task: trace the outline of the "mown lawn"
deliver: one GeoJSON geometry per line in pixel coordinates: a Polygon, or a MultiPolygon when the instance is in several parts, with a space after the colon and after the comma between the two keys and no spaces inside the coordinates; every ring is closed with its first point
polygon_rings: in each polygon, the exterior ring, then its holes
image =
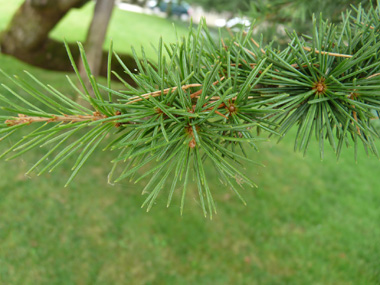
{"type": "MultiPolygon", "coordinates": [[[[104,45],[104,49],[108,49],[111,40],[113,42],[114,50],[121,52],[131,53],[133,46],[138,55],[141,56],[141,46],[144,46],[144,50],[147,57],[151,59],[156,59],[156,53],[152,46],[157,46],[161,36],[165,42],[175,42],[177,37],[176,32],[179,38],[188,32],[187,24],[177,20],[169,20],[155,16],[153,16],[115,9],[112,16],[104,45]]],[[[80,9],[72,9],[55,28],[50,35],[51,37],[61,41],[65,39],[70,42],[85,41],[87,29],[90,24],[94,6],[92,1],[80,9]]],[[[14,12],[24,0],[11,0],[13,1],[0,0],[0,31],[5,29],[14,12]]]]}
{"type": "MultiPolygon", "coordinates": [[[[259,185],[258,189],[246,189],[241,191],[249,205],[243,206],[230,190],[220,187],[216,173],[212,169],[208,173],[219,211],[212,221],[203,217],[194,184],[188,194],[184,216],[179,215],[179,192],[170,208],[166,208],[166,195],[161,195],[151,212],[147,213],[140,206],[145,197],[140,195],[144,182],[136,184],[125,182],[112,186],[105,183],[113,153],[97,152],[69,187],[64,188],[73,160],[69,161],[51,174],[24,176],[24,172],[46,151],[40,148],[13,161],[0,160],[0,284],[380,284],[380,203],[379,160],[365,155],[360,149],[358,161],[354,161],[352,148],[343,151],[340,161],[336,162],[333,152],[327,148],[324,161],[320,162],[317,143],[312,143],[306,157],[293,152],[294,131],[279,144],[274,141],[260,144],[260,152],[251,151],[251,156],[267,167],[248,168],[246,172],[259,185]]],[[[74,95],[65,82],[64,74],[33,68],[4,55],[0,55],[0,67],[10,73],[22,75],[22,70],[26,69],[70,96],[74,95]]],[[[53,33],[57,38],[71,28],[62,26],[53,33]]],[[[12,138],[0,143],[0,152],[16,140],[12,138]]],[[[147,27],[145,32],[132,36],[153,39],[147,27]]],[[[172,23],[157,18],[169,32],[172,23]]],[[[122,51],[123,44],[115,37],[115,43],[122,51]]],[[[9,1],[0,0],[0,7],[8,5],[9,1]]],[[[0,15],[12,11],[1,7],[0,15]]],[[[0,17],[0,28],[4,27],[3,19],[10,19],[0,17]]],[[[0,75],[0,82],[10,83],[0,75]]],[[[1,94],[9,96],[8,92],[1,90],[1,94]]],[[[87,13],[89,7],[78,13],[87,13]]]]}

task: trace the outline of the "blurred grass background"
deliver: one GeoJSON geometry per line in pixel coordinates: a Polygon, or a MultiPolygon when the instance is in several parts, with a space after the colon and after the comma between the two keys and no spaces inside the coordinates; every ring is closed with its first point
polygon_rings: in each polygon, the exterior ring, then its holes
{"type": "MultiPolygon", "coordinates": [[[[244,207],[230,190],[220,187],[216,173],[210,170],[210,183],[214,191],[218,212],[212,221],[204,218],[197,198],[195,185],[188,195],[184,215],[179,215],[179,194],[170,208],[165,207],[167,197],[163,193],[149,214],[139,207],[145,198],[140,194],[144,182],[136,184],[125,182],[112,186],[107,184],[106,179],[113,153],[97,152],[68,188],[63,188],[73,161],[68,161],[52,174],[26,177],[24,173],[44,153],[44,149],[38,149],[12,162],[0,161],[0,284],[380,284],[380,200],[379,161],[360,150],[357,163],[353,159],[353,149],[345,149],[338,163],[331,149],[326,150],[324,162],[320,162],[317,143],[312,144],[306,157],[293,152],[293,132],[278,145],[274,141],[260,144],[260,152],[251,151],[251,157],[267,166],[247,169],[246,173],[259,185],[258,189],[246,189],[241,192],[249,204],[244,207]]],[[[117,10],[111,22],[108,39],[112,38],[117,50],[128,52],[130,45],[149,47],[151,42],[156,44],[161,33],[167,42],[175,39],[171,22],[154,16],[141,15],[117,10]]],[[[24,64],[10,57],[0,54],[0,67],[9,73],[22,75],[22,70],[28,70],[41,80],[54,86],[69,96],[74,96],[62,73],[42,70],[24,64]]],[[[64,37],[71,41],[84,40],[86,27],[83,23],[89,23],[92,3],[72,13],[53,32],[54,37],[60,39],[64,37]]],[[[0,31],[4,28],[21,1],[0,1],[0,31]]],[[[14,139],[8,139],[0,144],[0,152],[11,144],[14,139]]],[[[176,28],[180,34],[185,33],[186,27],[180,26],[176,28]]],[[[10,83],[0,75],[0,82],[10,83]]],[[[1,94],[10,96],[4,89],[1,94]]],[[[154,58],[152,49],[149,57],[154,58]]]]}

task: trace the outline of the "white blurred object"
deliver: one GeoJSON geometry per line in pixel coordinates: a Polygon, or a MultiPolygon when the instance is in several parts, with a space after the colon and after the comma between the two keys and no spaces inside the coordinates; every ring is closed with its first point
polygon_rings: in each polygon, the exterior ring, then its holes
{"type": "Polygon", "coordinates": [[[242,27],[249,28],[251,26],[251,22],[247,19],[238,17],[234,17],[226,22],[225,26],[228,28],[233,28],[238,27],[236,28],[242,27]]]}
{"type": "Polygon", "coordinates": [[[227,23],[226,19],[218,18],[220,19],[216,19],[214,22],[215,26],[218,27],[225,27],[227,23]]]}

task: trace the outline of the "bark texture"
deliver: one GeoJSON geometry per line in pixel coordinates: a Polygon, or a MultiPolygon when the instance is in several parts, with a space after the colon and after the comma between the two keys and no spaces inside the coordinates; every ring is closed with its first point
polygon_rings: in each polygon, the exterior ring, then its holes
{"type": "Polygon", "coordinates": [[[71,8],[80,7],[90,0],[27,0],[19,7],[8,26],[8,28],[3,32],[1,40],[1,49],[2,53],[10,54],[19,58],[22,57],[22,53],[34,51],[44,45],[48,38],[49,33],[71,8]]]}
{"type": "MultiPolygon", "coordinates": [[[[14,15],[6,30],[1,33],[0,40],[0,45],[2,53],[11,55],[23,61],[32,65],[51,70],[62,71],[73,71],[65,49],[63,43],[48,38],[49,33],[70,9],[80,7],[91,0],[25,0],[14,15]]],[[[107,53],[101,50],[96,55],[100,59],[99,75],[107,76],[107,53]]],[[[136,64],[131,56],[124,54],[119,55],[127,66],[132,70],[136,69],[136,64]]],[[[112,69],[125,78],[128,82],[132,82],[128,76],[126,76],[120,64],[114,59],[112,69]]],[[[76,44],[70,44],[74,58],[79,59],[79,52],[76,44]]]]}
{"type": "MultiPolygon", "coordinates": [[[[88,30],[85,46],[86,55],[92,74],[95,76],[99,75],[100,70],[101,66],[101,60],[103,49],[102,49],[106,34],[107,30],[114,6],[115,0],[97,0],[95,7],[94,14],[90,26],[88,30]]],[[[81,74],[85,73],[83,65],[81,65],[81,74]]]]}
{"type": "MultiPolygon", "coordinates": [[[[34,66],[37,66],[45,69],[57,71],[65,71],[72,72],[73,70],[65,48],[63,43],[48,38],[40,48],[32,51],[21,53],[19,54],[18,58],[25,62],[34,66]]],[[[130,84],[135,85],[134,81],[125,73],[123,68],[116,59],[114,56],[112,59],[112,70],[116,72],[130,84]]],[[[133,71],[138,68],[133,57],[127,54],[122,54],[118,53],[118,55],[129,69],[133,71]]],[[[107,76],[107,64],[108,54],[106,51],[102,51],[100,65],[99,75],[103,76],[107,76]]],[[[69,43],[70,50],[74,58],[77,59],[77,65],[79,65],[79,61],[80,55],[78,47],[76,43],[69,43]]],[[[115,80],[118,78],[114,77],[112,78],[115,80]]]]}

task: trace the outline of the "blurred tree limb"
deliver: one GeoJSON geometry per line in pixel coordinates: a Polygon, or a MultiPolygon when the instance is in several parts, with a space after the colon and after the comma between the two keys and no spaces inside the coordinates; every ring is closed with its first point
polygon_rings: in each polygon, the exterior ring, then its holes
{"type": "MultiPolygon", "coordinates": [[[[63,43],[49,38],[49,33],[70,10],[74,8],[80,8],[90,0],[25,0],[15,13],[7,28],[1,35],[0,42],[1,52],[5,54],[11,55],[23,61],[36,66],[52,70],[63,71],[72,71],[71,64],[68,62],[66,50],[63,43]]],[[[102,44],[104,40],[106,29],[106,25],[102,30],[100,26],[109,21],[108,16],[104,19],[99,12],[94,14],[93,21],[97,27],[90,27],[87,41],[93,46],[97,46],[97,51],[92,57],[98,59],[97,66],[98,74],[105,76],[107,75],[107,53],[102,51],[102,44]],[[98,35],[99,39],[94,41],[94,35],[98,35]]],[[[126,65],[134,69],[136,66],[132,57],[126,54],[122,54],[126,65]]],[[[111,7],[110,3],[113,5],[115,1],[98,1],[111,7]]],[[[115,68],[120,70],[123,68],[115,62],[115,68]]],[[[79,59],[79,52],[77,52],[77,59],[79,59]]],[[[129,76],[125,80],[130,81],[129,76]]],[[[101,10],[105,7],[100,6],[101,10]]]]}
{"type": "MultiPolygon", "coordinates": [[[[87,35],[85,45],[86,54],[92,74],[95,76],[99,76],[102,61],[101,61],[103,49],[103,45],[105,38],[107,30],[114,6],[116,0],[97,0],[94,11],[94,13],[87,35]]],[[[86,73],[82,63],[80,66],[80,72],[83,77],[86,73]]]]}
{"type": "Polygon", "coordinates": [[[79,8],[90,0],[30,0],[24,2],[15,13],[11,21],[2,36],[1,47],[2,52],[11,55],[17,56],[23,53],[37,49],[44,45],[48,38],[49,33],[71,8],[79,8]]]}

